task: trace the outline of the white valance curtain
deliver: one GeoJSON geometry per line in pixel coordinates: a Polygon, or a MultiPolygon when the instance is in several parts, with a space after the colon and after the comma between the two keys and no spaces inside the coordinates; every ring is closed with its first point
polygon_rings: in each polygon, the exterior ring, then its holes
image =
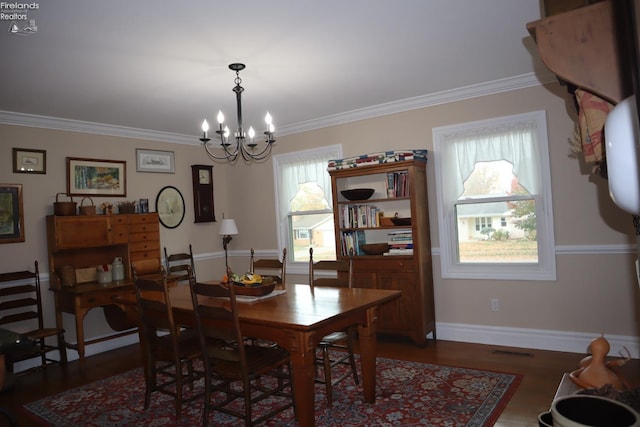
{"type": "Polygon", "coordinates": [[[331,180],[327,170],[329,160],[337,158],[341,154],[332,150],[333,151],[310,152],[303,152],[298,154],[288,155],[286,159],[281,159],[279,163],[281,170],[279,186],[279,205],[281,214],[285,215],[289,213],[291,201],[297,193],[300,185],[309,182],[316,182],[323,191],[328,204],[332,208],[331,185],[331,180]]]}
{"type": "Polygon", "coordinates": [[[443,152],[441,157],[443,170],[447,170],[443,194],[453,202],[459,199],[464,191],[464,183],[472,172],[477,162],[483,162],[505,160],[513,164],[513,172],[517,177],[521,185],[534,196],[540,193],[540,162],[537,135],[537,127],[535,121],[527,120],[525,121],[478,129],[464,130],[444,135],[442,147],[443,152]]]}

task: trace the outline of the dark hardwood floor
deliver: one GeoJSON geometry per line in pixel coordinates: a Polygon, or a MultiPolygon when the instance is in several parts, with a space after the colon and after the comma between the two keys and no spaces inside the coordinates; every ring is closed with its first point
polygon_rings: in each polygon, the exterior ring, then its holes
{"type": "MultiPolygon", "coordinates": [[[[537,426],[537,415],[541,412],[548,410],[563,374],[575,370],[583,356],[579,354],[473,344],[444,341],[430,342],[422,348],[405,341],[398,341],[382,337],[378,342],[378,355],[382,357],[522,374],[523,380],[495,426],[504,427],[537,426]]],[[[86,358],[85,366],[81,367],[78,361],[70,362],[65,370],[59,367],[51,367],[45,370],[17,376],[15,385],[11,391],[0,393],[0,406],[7,409],[17,418],[19,427],[33,426],[33,421],[23,415],[20,409],[23,404],[106,377],[132,369],[141,365],[138,346],[128,346],[122,348],[86,358]]],[[[621,367],[624,374],[634,384],[640,382],[640,360],[633,360],[621,367]]]]}

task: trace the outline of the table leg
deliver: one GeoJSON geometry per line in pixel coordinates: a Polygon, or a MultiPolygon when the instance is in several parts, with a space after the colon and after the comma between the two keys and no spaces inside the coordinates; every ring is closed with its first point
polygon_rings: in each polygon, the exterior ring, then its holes
{"type": "Polygon", "coordinates": [[[375,403],[376,371],[376,343],[377,307],[374,307],[367,310],[366,319],[366,325],[359,327],[359,341],[363,388],[365,402],[370,403],[375,403]]]}
{"type": "Polygon", "coordinates": [[[289,349],[290,353],[293,378],[293,383],[295,398],[295,410],[299,426],[304,427],[310,427],[315,426],[315,412],[314,389],[315,367],[315,356],[314,347],[309,345],[306,335],[303,335],[296,340],[298,344],[295,349],[289,349]]]}

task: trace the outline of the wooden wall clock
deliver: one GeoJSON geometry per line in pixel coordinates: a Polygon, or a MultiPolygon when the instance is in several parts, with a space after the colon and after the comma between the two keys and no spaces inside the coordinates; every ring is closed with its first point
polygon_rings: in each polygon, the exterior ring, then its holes
{"type": "Polygon", "coordinates": [[[215,222],[213,191],[213,177],[212,172],[213,166],[207,165],[192,165],[192,178],[194,202],[195,219],[194,223],[207,222],[215,222]]]}

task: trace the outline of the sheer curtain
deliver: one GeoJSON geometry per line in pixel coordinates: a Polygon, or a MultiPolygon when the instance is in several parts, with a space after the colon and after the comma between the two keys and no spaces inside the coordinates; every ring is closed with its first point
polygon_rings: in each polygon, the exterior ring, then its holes
{"type": "Polygon", "coordinates": [[[538,195],[540,191],[540,163],[539,152],[537,148],[537,128],[536,121],[526,121],[478,129],[460,131],[444,135],[442,147],[442,167],[447,171],[444,186],[443,196],[449,199],[447,205],[454,203],[464,193],[464,182],[471,174],[477,162],[505,160],[513,164],[513,172],[518,177],[519,183],[533,195],[538,195]]]}

